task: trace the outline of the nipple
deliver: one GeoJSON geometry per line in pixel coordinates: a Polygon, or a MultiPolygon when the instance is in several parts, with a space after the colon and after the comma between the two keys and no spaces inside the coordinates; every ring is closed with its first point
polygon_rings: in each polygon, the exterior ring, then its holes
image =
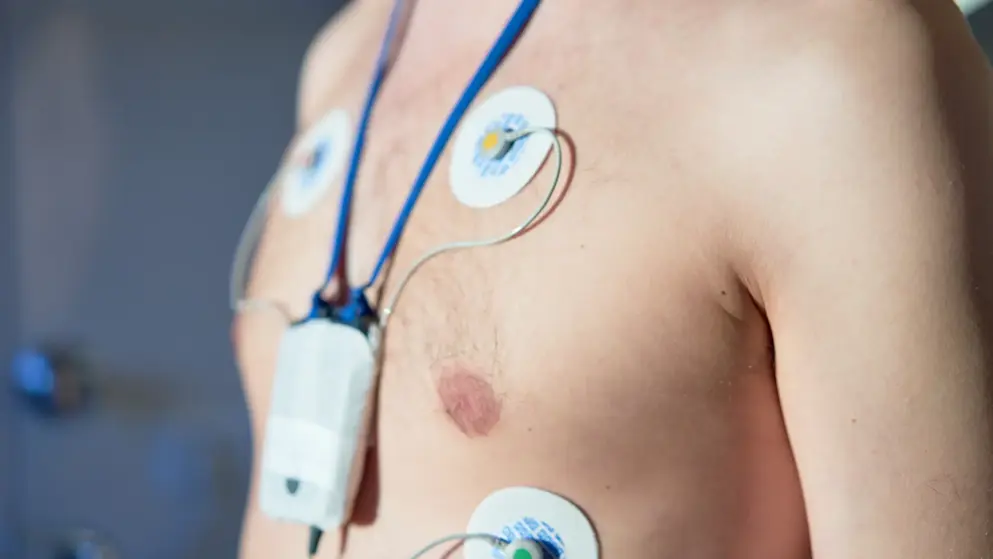
{"type": "Polygon", "coordinates": [[[501,413],[501,405],[490,383],[480,375],[461,366],[455,365],[444,369],[437,385],[437,391],[445,412],[463,434],[471,438],[483,437],[489,434],[499,421],[501,413]]]}

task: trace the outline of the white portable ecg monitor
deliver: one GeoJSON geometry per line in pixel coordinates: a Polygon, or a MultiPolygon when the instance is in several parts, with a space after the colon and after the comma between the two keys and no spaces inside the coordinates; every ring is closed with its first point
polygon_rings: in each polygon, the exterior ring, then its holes
{"type": "Polygon", "coordinates": [[[369,412],[375,384],[375,356],[368,338],[358,329],[323,319],[309,321],[290,327],[284,334],[280,344],[263,449],[260,500],[263,510],[277,519],[302,523],[324,529],[340,526],[347,521],[358,480],[351,472],[361,470],[365,454],[369,412]]]}

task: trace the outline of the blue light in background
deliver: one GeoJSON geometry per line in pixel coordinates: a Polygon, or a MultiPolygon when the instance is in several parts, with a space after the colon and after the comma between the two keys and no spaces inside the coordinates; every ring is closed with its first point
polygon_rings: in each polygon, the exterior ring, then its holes
{"type": "Polygon", "coordinates": [[[48,355],[35,349],[22,349],[15,354],[12,364],[12,379],[15,387],[26,395],[33,396],[46,396],[52,394],[55,388],[55,367],[48,355]]]}

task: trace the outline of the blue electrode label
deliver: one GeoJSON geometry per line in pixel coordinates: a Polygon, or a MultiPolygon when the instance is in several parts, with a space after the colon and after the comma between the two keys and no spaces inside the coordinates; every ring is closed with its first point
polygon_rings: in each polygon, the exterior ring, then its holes
{"type": "MultiPolygon", "coordinates": [[[[498,159],[491,159],[483,154],[481,148],[477,143],[473,164],[481,178],[503,176],[518,160],[529,138],[526,136],[513,142],[509,151],[502,157],[498,159]]],[[[515,113],[504,113],[501,118],[488,125],[483,135],[496,130],[508,130],[515,131],[528,127],[529,123],[523,114],[515,113]]]]}
{"type": "MultiPolygon", "coordinates": [[[[564,541],[554,528],[547,523],[531,517],[525,517],[511,525],[504,526],[501,533],[501,537],[508,541],[519,539],[528,539],[540,543],[548,555],[555,559],[563,557],[565,549],[564,541]]],[[[492,553],[493,559],[506,559],[506,555],[503,550],[494,547],[492,553]]]]}
{"type": "Polygon", "coordinates": [[[315,179],[325,163],[330,151],[331,144],[330,140],[325,139],[320,141],[304,161],[302,165],[305,176],[304,179],[304,187],[310,187],[316,182],[315,179]]]}

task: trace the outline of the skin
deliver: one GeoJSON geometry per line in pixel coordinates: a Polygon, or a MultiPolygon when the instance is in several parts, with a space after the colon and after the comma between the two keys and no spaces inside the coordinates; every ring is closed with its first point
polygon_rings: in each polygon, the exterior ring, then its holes
{"type": "Polygon", "coordinates": [[[487,436],[500,420],[501,404],[492,386],[483,376],[460,366],[452,366],[443,370],[437,385],[438,397],[445,412],[462,433],[469,437],[487,436]]]}
{"type": "MultiPolygon", "coordinates": [[[[319,557],[405,557],[438,536],[462,531],[475,506],[494,490],[515,485],[537,486],[570,497],[595,523],[604,559],[938,559],[993,558],[993,405],[989,384],[993,279],[990,257],[993,134],[989,69],[953,1],[737,0],[729,2],[548,0],[479,100],[509,85],[532,84],[552,96],[568,141],[568,188],[539,227],[507,245],[442,256],[421,269],[405,291],[386,335],[374,444],[348,538],[329,533],[319,557]]],[[[355,204],[346,267],[351,282],[364,281],[440,123],[516,4],[513,0],[474,3],[436,0],[419,3],[406,28],[405,41],[373,117],[355,204]]],[[[355,3],[316,39],[303,66],[299,111],[301,133],[331,108],[345,107],[356,119],[389,10],[384,0],[355,3]]],[[[301,316],[323,274],[337,209],[340,178],[316,208],[294,220],[274,208],[256,260],[251,295],[278,300],[301,316]]],[[[446,241],[486,237],[510,229],[539,202],[549,169],[513,200],[484,212],[459,206],[447,189],[447,155],[432,176],[393,262],[402,271],[424,251],[446,241]]],[[[257,442],[264,430],[276,348],[284,325],[274,313],[240,315],[234,333],[257,442]]],[[[241,549],[242,559],[303,555],[305,529],[270,521],[259,511],[253,484],[241,549]]],[[[398,282],[399,271],[374,287],[373,302],[398,282]]]]}

